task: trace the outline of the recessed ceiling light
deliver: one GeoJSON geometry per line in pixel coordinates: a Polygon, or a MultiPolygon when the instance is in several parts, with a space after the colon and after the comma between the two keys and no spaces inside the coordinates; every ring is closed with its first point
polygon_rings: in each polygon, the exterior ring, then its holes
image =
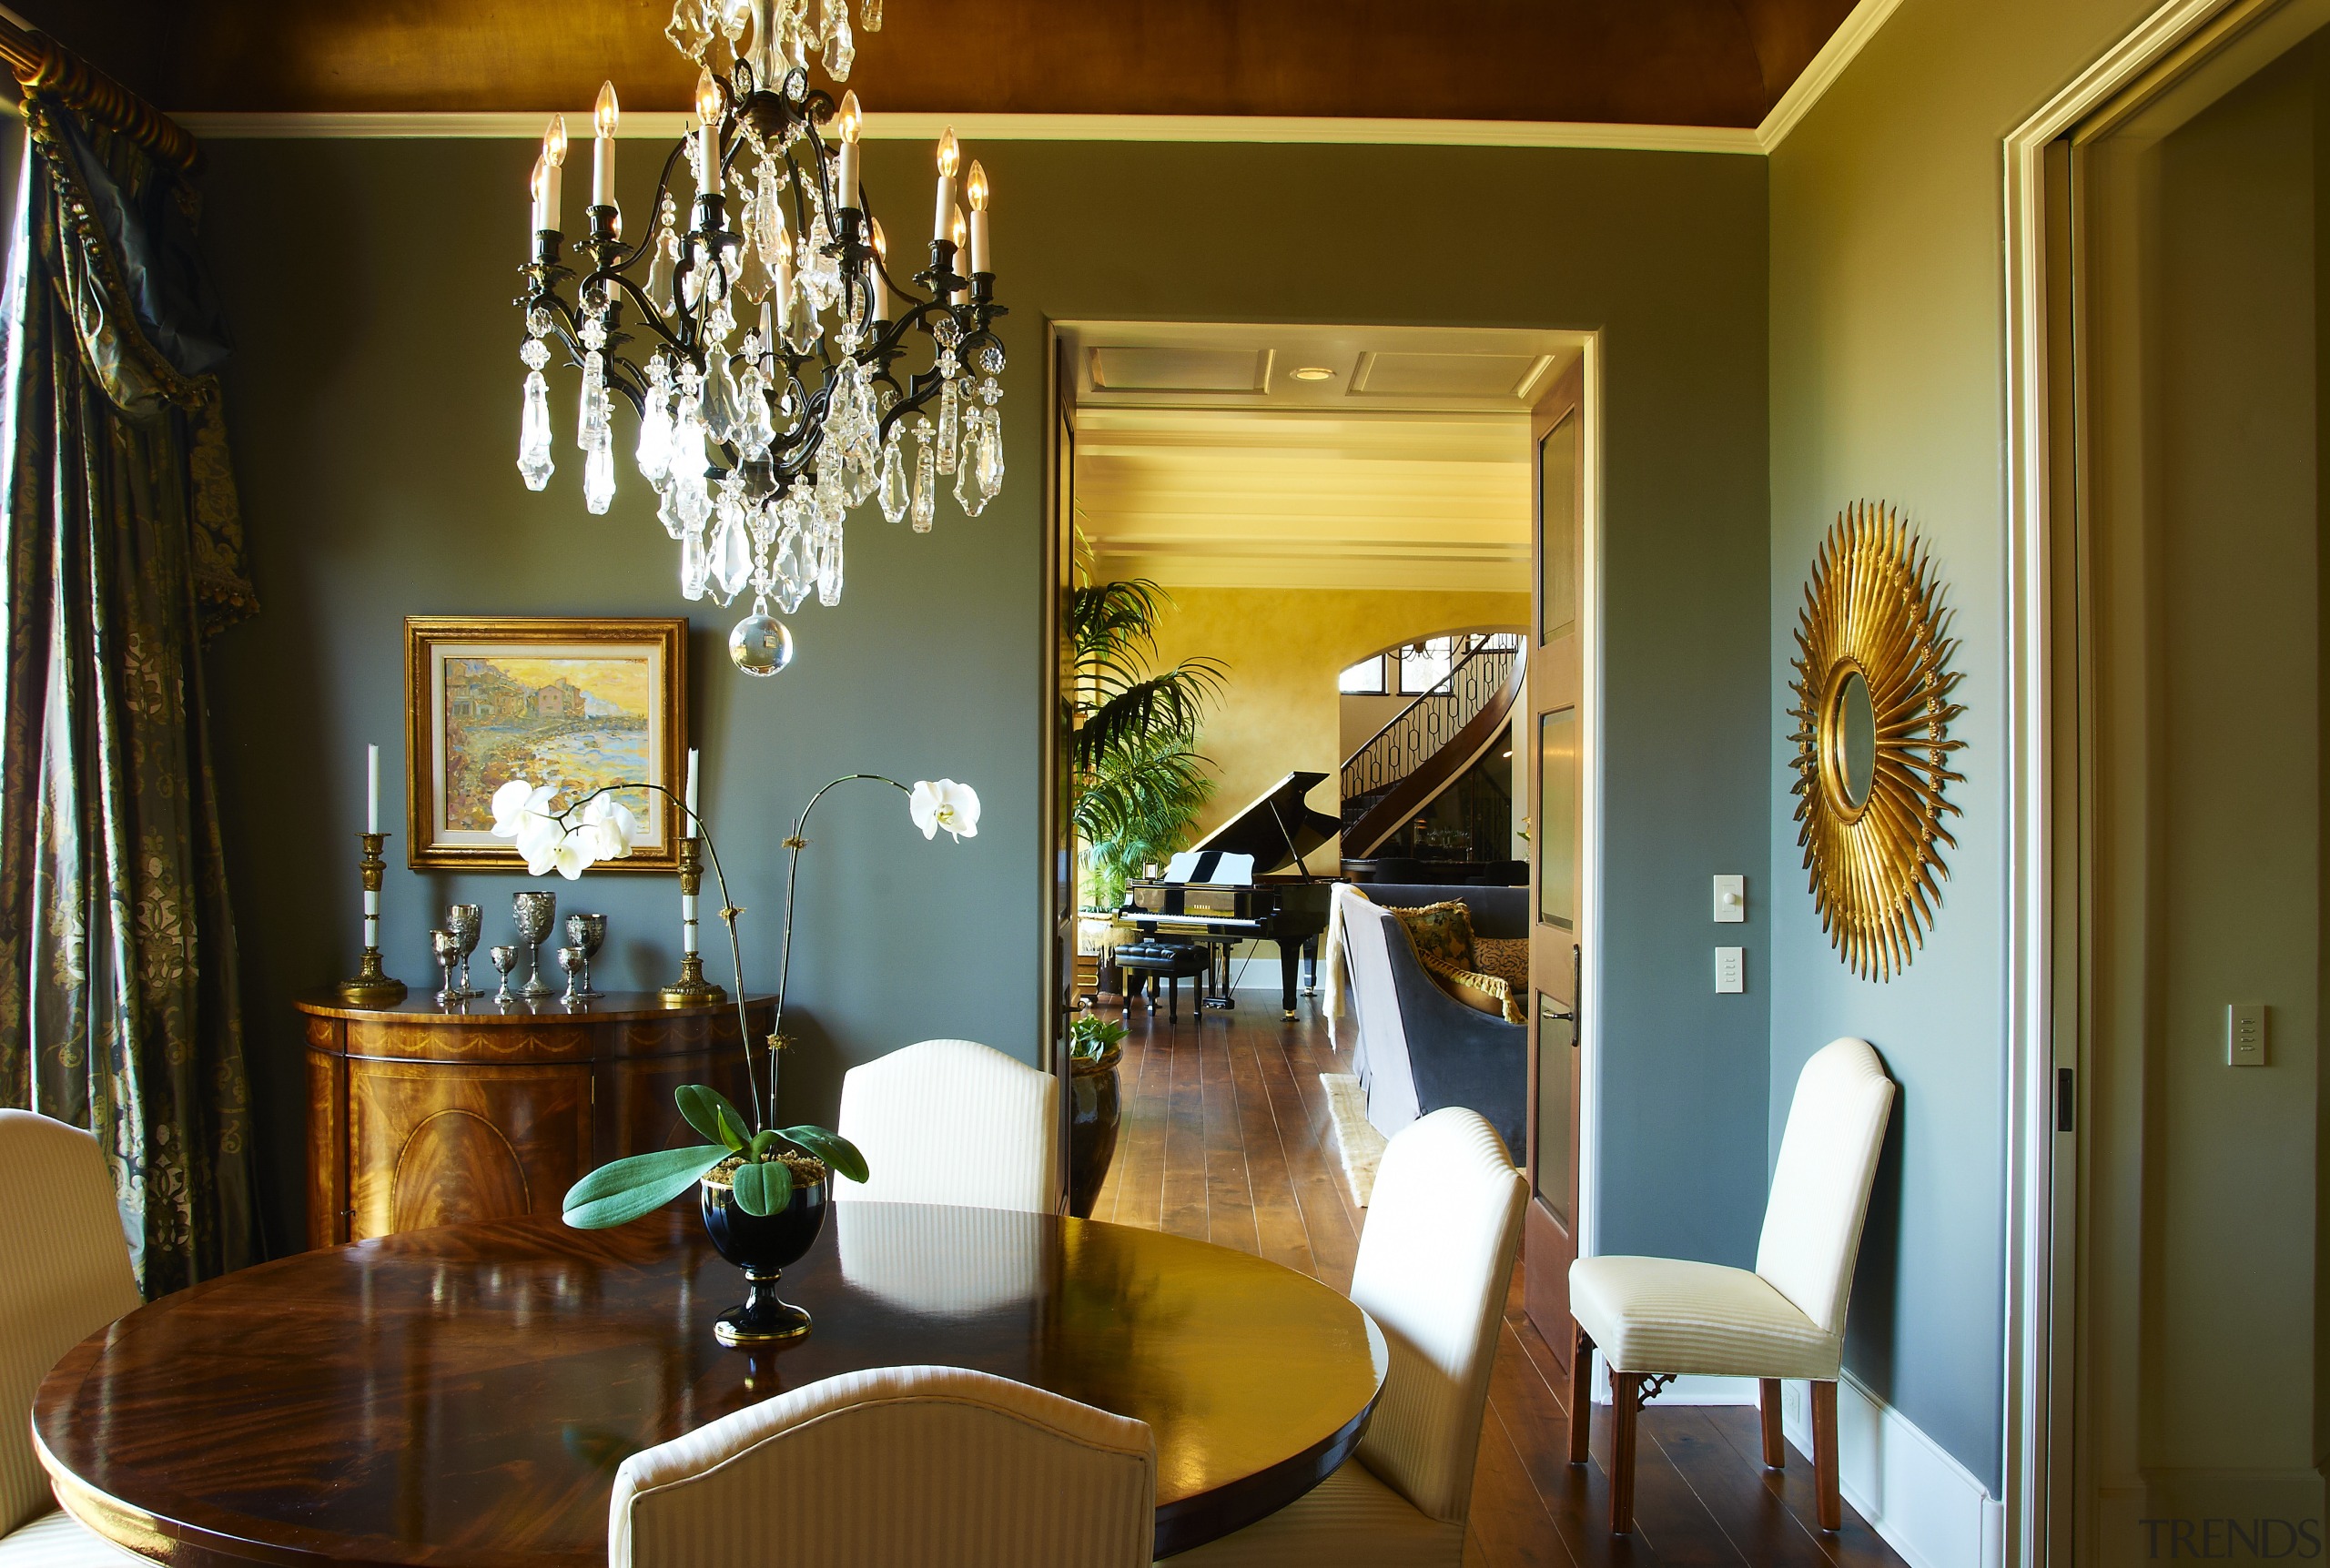
{"type": "Polygon", "coordinates": [[[1320,366],[1307,366],[1295,369],[1291,373],[1294,379],[1313,382],[1332,379],[1336,372],[1331,368],[1320,366]]]}

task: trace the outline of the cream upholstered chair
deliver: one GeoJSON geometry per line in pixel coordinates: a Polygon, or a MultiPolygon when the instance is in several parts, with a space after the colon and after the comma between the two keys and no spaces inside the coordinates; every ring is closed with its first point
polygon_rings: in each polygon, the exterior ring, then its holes
{"type": "Polygon", "coordinates": [[[1576,1334],[1572,1367],[1571,1461],[1582,1464],[1588,1457],[1592,1351],[1599,1347],[1611,1370],[1614,1402],[1610,1498],[1612,1531],[1631,1530],[1636,1416],[1641,1406],[1666,1379],[1681,1374],[1743,1376],[1759,1379],[1765,1464],[1785,1464],[1779,1406],[1781,1379],[1811,1379],[1818,1521],[1824,1531],[1840,1528],[1836,1400],[1849,1295],[1867,1204],[1895,1091],[1872,1047],[1863,1040],[1841,1037],[1811,1057],[1799,1077],[1775,1168],[1754,1271],[1659,1258],[1613,1256],[1579,1259],[1571,1267],[1570,1297],[1576,1334]]]}
{"type": "Polygon", "coordinates": [[[1462,1563],[1474,1470],[1500,1322],[1519,1243],[1525,1185],[1492,1126],[1474,1111],[1449,1107],[1422,1118],[1397,1133],[1384,1152],[1359,1247],[1351,1297],[1375,1320],[1386,1340],[1391,1363],[1383,1392],[1355,1456],[1297,1502],[1247,1528],[1170,1559],[1174,1568],[1241,1568],[1316,1563],[1345,1568],[1456,1568],[1462,1563]]]}
{"type": "Polygon", "coordinates": [[[871,1179],[862,1185],[836,1177],[836,1199],[948,1204],[1048,1212],[1057,1209],[1058,1084],[1052,1076],[974,1041],[934,1038],[850,1069],[844,1078],[838,1130],[866,1155],[871,1179]]]}
{"type": "Polygon", "coordinates": [[[610,1568],[1141,1568],[1150,1561],[1156,1495],[1154,1440],[1148,1425],[980,1371],[927,1366],[876,1369],[838,1376],[752,1406],[623,1461],[610,1502],[610,1568]]]}
{"type": "Polygon", "coordinates": [[[68,1349],[140,1305],[109,1174],[96,1140],[86,1131],[25,1111],[0,1109],[0,1568],[78,1568],[144,1562],[86,1530],[60,1511],[33,1448],[30,1416],[39,1382],[68,1349]]]}

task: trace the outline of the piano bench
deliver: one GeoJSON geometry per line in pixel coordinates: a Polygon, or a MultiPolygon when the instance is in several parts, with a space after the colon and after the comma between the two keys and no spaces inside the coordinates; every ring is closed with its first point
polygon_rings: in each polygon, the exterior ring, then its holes
{"type": "MultiPolygon", "coordinates": [[[[1169,1021],[1177,1021],[1179,980],[1186,976],[1199,980],[1200,1018],[1205,983],[1211,970],[1211,954],[1204,944],[1166,944],[1144,942],[1115,948],[1112,962],[1128,975],[1127,1007],[1144,976],[1152,983],[1162,979],[1168,986],[1169,1021]]],[[[1149,1004],[1153,1011],[1155,992],[1151,988],[1149,1004]]]]}

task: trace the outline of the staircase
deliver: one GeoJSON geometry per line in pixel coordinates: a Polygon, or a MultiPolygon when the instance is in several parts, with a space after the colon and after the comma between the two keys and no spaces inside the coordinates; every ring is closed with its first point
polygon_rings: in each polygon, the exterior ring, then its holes
{"type": "Polygon", "coordinates": [[[1363,858],[1449,786],[1505,728],[1525,671],[1519,646],[1497,645],[1519,640],[1501,637],[1475,646],[1455,663],[1443,680],[1419,696],[1344,761],[1342,770],[1342,853],[1345,858],[1363,858]]]}

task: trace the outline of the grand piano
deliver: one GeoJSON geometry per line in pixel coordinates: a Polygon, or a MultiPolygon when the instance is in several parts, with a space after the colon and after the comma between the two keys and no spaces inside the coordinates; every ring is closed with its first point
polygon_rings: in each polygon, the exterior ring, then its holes
{"type": "Polygon", "coordinates": [[[1172,869],[1187,875],[1131,881],[1119,920],[1144,927],[1148,943],[1205,943],[1221,957],[1222,984],[1210,985],[1204,1006],[1234,1007],[1227,982],[1227,951],[1241,941],[1264,939],[1278,942],[1285,1017],[1294,1017],[1299,966],[1303,947],[1324,933],[1335,875],[1319,876],[1304,861],[1341,831],[1340,818],[1307,807],[1303,798],[1330,775],[1296,770],[1174,860],[1172,869]],[[1251,856],[1251,878],[1213,880],[1230,867],[1233,876],[1245,862],[1251,856]]]}

